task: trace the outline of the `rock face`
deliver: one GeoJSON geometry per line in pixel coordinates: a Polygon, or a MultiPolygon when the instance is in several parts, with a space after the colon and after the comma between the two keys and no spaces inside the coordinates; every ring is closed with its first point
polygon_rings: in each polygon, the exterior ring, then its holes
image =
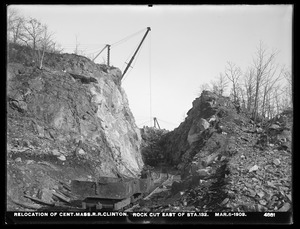
{"type": "Polygon", "coordinates": [[[205,129],[206,130],[210,126],[209,122],[202,118],[201,118],[198,122],[193,124],[188,133],[187,140],[190,146],[191,145],[195,142],[200,140],[201,139],[201,135],[205,129]]]}
{"type": "Polygon", "coordinates": [[[230,133],[230,125],[226,125],[228,120],[234,120],[237,122],[244,122],[238,114],[237,114],[234,106],[227,97],[221,97],[209,91],[204,91],[201,96],[193,101],[193,106],[187,113],[187,117],[184,122],[181,123],[180,126],[173,131],[165,135],[164,141],[165,141],[164,149],[166,153],[167,160],[172,162],[178,168],[182,170],[190,170],[191,164],[196,165],[197,169],[202,169],[214,160],[221,152],[225,150],[225,145],[234,141],[227,133],[230,133]]]}
{"type": "Polygon", "coordinates": [[[292,198],[291,193],[292,187],[291,170],[292,156],[287,144],[291,145],[292,125],[292,111],[284,112],[264,125],[261,123],[256,125],[245,111],[234,107],[228,98],[216,95],[205,90],[193,103],[193,107],[189,110],[187,118],[175,130],[164,135],[159,143],[161,152],[165,153],[164,160],[170,162],[180,170],[181,180],[173,183],[170,189],[173,196],[176,200],[165,201],[161,198],[157,198],[156,203],[166,207],[161,207],[162,211],[170,212],[184,210],[200,212],[202,211],[223,212],[257,211],[261,212],[274,211],[292,211],[292,198]],[[264,136],[267,136],[267,144],[261,145],[256,142],[264,136]]]}
{"type": "MultiPolygon", "coordinates": [[[[121,73],[119,69],[96,64],[84,57],[68,54],[46,54],[43,68],[42,70],[22,62],[22,59],[10,58],[7,75],[7,96],[8,100],[7,107],[7,135],[8,173],[12,172],[9,177],[13,177],[12,171],[16,172],[19,168],[13,168],[15,164],[10,164],[10,159],[20,158],[33,160],[37,163],[46,162],[56,166],[56,172],[60,172],[61,179],[71,179],[91,176],[95,178],[100,176],[123,177],[138,177],[143,167],[143,162],[140,150],[141,138],[140,131],[136,125],[132,114],[129,108],[126,95],[120,84],[121,73]]],[[[28,51],[19,50],[19,56],[24,56],[28,58],[33,54],[28,51]]],[[[15,180],[11,179],[8,184],[13,185],[15,180]]],[[[14,194],[13,187],[11,187],[10,194],[14,194]]],[[[24,180],[27,174],[19,177],[24,180]]]]}

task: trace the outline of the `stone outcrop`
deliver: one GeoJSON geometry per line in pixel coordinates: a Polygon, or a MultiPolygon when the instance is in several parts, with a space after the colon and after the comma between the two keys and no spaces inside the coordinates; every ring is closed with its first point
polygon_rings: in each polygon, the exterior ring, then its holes
{"type": "Polygon", "coordinates": [[[87,179],[91,178],[95,179],[100,176],[123,177],[139,177],[144,165],[140,151],[141,138],[140,131],[136,125],[134,118],[129,108],[126,95],[120,84],[121,73],[119,69],[96,64],[84,57],[70,54],[45,54],[43,70],[21,61],[33,55],[30,50],[19,49],[17,54],[11,56],[7,71],[7,147],[9,196],[17,195],[21,192],[31,192],[33,186],[38,186],[40,190],[50,189],[50,185],[34,181],[34,176],[30,175],[39,167],[40,175],[45,180],[55,177],[51,184],[56,183],[58,178],[67,182],[78,178],[87,179]],[[15,182],[23,182],[19,190],[14,190],[15,182]],[[29,183],[28,188],[24,183],[26,176],[29,183]],[[21,59],[17,59],[21,56],[25,57],[21,59]],[[43,164],[45,168],[40,168],[43,164]]]}
{"type": "Polygon", "coordinates": [[[182,171],[182,176],[184,177],[195,174],[201,174],[198,176],[203,176],[203,174],[208,174],[209,169],[208,167],[216,158],[220,158],[234,142],[234,138],[230,134],[234,132],[235,125],[242,125],[249,121],[238,114],[234,105],[228,97],[219,96],[209,91],[203,91],[200,97],[196,98],[192,103],[193,107],[187,112],[187,116],[184,122],[182,122],[178,128],[171,132],[166,134],[163,138],[164,144],[164,150],[166,155],[167,161],[169,161],[179,169],[182,171]]]}

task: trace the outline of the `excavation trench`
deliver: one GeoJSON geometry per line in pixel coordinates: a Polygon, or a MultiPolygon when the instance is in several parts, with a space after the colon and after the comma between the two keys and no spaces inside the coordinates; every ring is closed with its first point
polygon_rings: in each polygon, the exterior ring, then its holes
{"type": "Polygon", "coordinates": [[[227,188],[229,184],[227,175],[228,175],[227,161],[225,160],[214,163],[216,171],[212,176],[202,180],[192,177],[181,181],[180,176],[176,175],[170,175],[170,178],[159,187],[156,190],[149,198],[146,198],[141,201],[137,205],[127,211],[143,211],[160,212],[164,211],[168,212],[187,211],[197,211],[201,212],[206,211],[225,211],[231,210],[225,206],[229,199],[227,188]],[[174,183],[186,186],[186,188],[177,189],[174,183]]]}

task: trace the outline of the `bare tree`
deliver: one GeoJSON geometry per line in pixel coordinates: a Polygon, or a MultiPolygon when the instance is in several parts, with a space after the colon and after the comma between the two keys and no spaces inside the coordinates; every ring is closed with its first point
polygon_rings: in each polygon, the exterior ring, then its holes
{"type": "Polygon", "coordinates": [[[263,93],[262,100],[262,110],[261,112],[263,117],[267,116],[266,115],[266,109],[268,105],[268,103],[270,103],[272,102],[269,95],[275,84],[279,82],[282,78],[283,73],[284,69],[282,68],[278,75],[277,73],[278,65],[276,66],[273,65],[273,63],[270,63],[270,66],[269,71],[266,75],[262,84],[263,93]]]}
{"type": "Polygon", "coordinates": [[[36,50],[38,43],[41,41],[43,32],[44,32],[44,28],[40,21],[36,20],[38,19],[30,18],[31,19],[27,20],[25,26],[24,25],[25,32],[21,39],[28,45],[32,47],[34,51],[35,50],[36,50]]]}
{"type": "Polygon", "coordinates": [[[208,83],[204,83],[202,84],[201,84],[199,88],[199,92],[198,96],[200,96],[203,91],[207,90],[211,90],[211,89],[208,83]]]}
{"type": "Polygon", "coordinates": [[[288,106],[292,108],[293,106],[293,75],[292,75],[290,70],[286,70],[284,73],[284,78],[285,78],[287,82],[286,91],[286,95],[289,99],[288,98],[289,103],[288,101],[288,106]]]}
{"type": "Polygon", "coordinates": [[[225,72],[225,76],[231,81],[232,85],[233,97],[233,101],[236,102],[240,99],[238,99],[239,88],[239,84],[238,84],[240,76],[242,75],[242,72],[240,68],[235,65],[235,64],[231,62],[227,62],[227,64],[225,72]]]}
{"type": "Polygon", "coordinates": [[[212,88],[213,92],[221,96],[223,96],[224,93],[228,86],[228,82],[225,76],[221,73],[220,73],[218,78],[215,80],[211,81],[212,88]]]}
{"type": "Polygon", "coordinates": [[[42,51],[39,49],[38,48],[38,53],[39,59],[38,57],[39,63],[39,67],[41,70],[43,66],[43,62],[45,51],[51,50],[51,46],[53,45],[53,38],[52,40],[53,33],[50,33],[47,25],[43,25],[43,35],[42,35],[40,40],[40,44],[42,51]]]}
{"type": "Polygon", "coordinates": [[[79,47],[80,43],[78,41],[78,36],[76,33],[75,37],[75,41],[76,40],[74,53],[77,55],[79,54],[79,47]]]}
{"type": "Polygon", "coordinates": [[[272,91],[272,95],[274,99],[273,104],[274,102],[274,109],[273,107],[274,113],[279,113],[281,110],[280,94],[280,85],[276,85],[276,87],[274,87],[272,91]]]}
{"type": "Polygon", "coordinates": [[[241,86],[239,86],[238,89],[238,93],[240,96],[240,100],[242,109],[245,110],[247,109],[247,104],[246,100],[247,101],[246,99],[247,95],[246,97],[246,92],[245,88],[244,88],[241,86]]]}
{"type": "Polygon", "coordinates": [[[9,7],[8,10],[7,30],[8,33],[7,36],[10,41],[15,44],[18,42],[24,31],[24,23],[25,19],[21,16],[19,14],[17,10],[13,8],[9,7]]]}
{"type": "Polygon", "coordinates": [[[264,46],[262,42],[260,42],[260,44],[257,50],[256,57],[256,58],[253,62],[254,73],[255,79],[255,91],[254,104],[253,115],[252,113],[255,123],[258,115],[258,110],[259,100],[261,85],[267,74],[269,74],[272,69],[273,65],[272,64],[276,58],[277,52],[273,52],[269,54],[267,54],[267,50],[264,46]]]}

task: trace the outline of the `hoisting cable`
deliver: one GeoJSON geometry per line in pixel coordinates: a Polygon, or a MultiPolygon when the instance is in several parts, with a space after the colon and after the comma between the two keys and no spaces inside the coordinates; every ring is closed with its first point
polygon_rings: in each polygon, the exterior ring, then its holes
{"type": "Polygon", "coordinates": [[[151,61],[151,41],[152,41],[151,37],[152,37],[150,32],[149,41],[148,40],[149,44],[149,86],[150,102],[149,100],[150,104],[150,121],[152,121],[152,88],[151,86],[152,82],[150,81],[152,81],[151,77],[152,79],[151,72],[152,67],[151,64],[152,64],[151,61]]]}

